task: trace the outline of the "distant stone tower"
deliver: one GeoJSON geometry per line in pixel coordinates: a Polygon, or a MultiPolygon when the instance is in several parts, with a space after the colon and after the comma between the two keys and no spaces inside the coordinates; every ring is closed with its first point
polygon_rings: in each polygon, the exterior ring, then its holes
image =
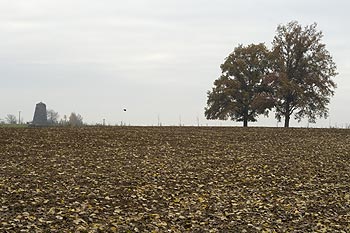
{"type": "Polygon", "coordinates": [[[33,125],[47,125],[47,114],[46,105],[44,103],[40,102],[41,103],[36,104],[36,106],[33,119],[33,125]]]}

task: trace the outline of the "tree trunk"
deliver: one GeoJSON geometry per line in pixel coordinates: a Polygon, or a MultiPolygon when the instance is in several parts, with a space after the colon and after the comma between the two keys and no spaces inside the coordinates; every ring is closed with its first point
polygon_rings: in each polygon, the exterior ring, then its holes
{"type": "Polygon", "coordinates": [[[290,103],[289,98],[287,98],[285,110],[285,122],[284,127],[287,128],[289,127],[290,117],[291,116],[290,103]]]}
{"type": "Polygon", "coordinates": [[[248,122],[247,118],[244,118],[243,125],[243,127],[248,127],[248,122]]]}
{"type": "Polygon", "coordinates": [[[290,117],[291,116],[286,114],[285,118],[285,122],[284,127],[287,128],[289,127],[290,117]]]}
{"type": "Polygon", "coordinates": [[[248,127],[248,108],[245,108],[243,114],[243,127],[248,127]]]}

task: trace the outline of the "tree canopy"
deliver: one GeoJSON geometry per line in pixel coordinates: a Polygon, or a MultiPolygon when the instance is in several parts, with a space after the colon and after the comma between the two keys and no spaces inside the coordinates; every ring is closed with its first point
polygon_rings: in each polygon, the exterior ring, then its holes
{"type": "Polygon", "coordinates": [[[295,112],[295,119],[300,120],[306,116],[310,122],[315,122],[316,117],[327,117],[328,113],[327,105],[330,101],[330,97],[334,94],[335,83],[331,78],[336,76],[336,66],[330,54],[325,47],[321,40],[323,36],[322,32],[316,30],[317,24],[315,23],[304,28],[295,21],[293,21],[285,25],[278,26],[276,35],[272,43],[272,72],[270,76],[270,83],[274,88],[274,92],[276,112],[276,117],[279,121],[283,116],[285,120],[285,127],[289,127],[290,116],[295,112]]]}
{"type": "Polygon", "coordinates": [[[69,117],[69,125],[74,126],[82,126],[84,124],[83,121],[83,117],[79,114],[77,114],[75,113],[73,111],[69,117]]]}
{"type": "Polygon", "coordinates": [[[267,113],[267,108],[271,108],[271,102],[268,95],[266,95],[262,80],[263,76],[267,74],[268,68],[268,61],[267,59],[268,51],[265,45],[261,43],[257,45],[252,44],[247,46],[240,45],[229,55],[221,66],[222,73],[221,77],[214,82],[214,88],[208,92],[208,106],[205,110],[206,119],[216,119],[225,120],[229,118],[232,120],[243,121],[243,126],[247,126],[249,121],[255,121],[258,114],[267,113]]]}
{"type": "Polygon", "coordinates": [[[9,124],[17,124],[17,119],[15,115],[11,114],[7,114],[6,118],[5,116],[5,121],[9,124]]]}
{"type": "Polygon", "coordinates": [[[59,122],[59,116],[58,112],[54,111],[53,109],[49,109],[48,111],[47,109],[47,120],[49,124],[53,125],[57,125],[59,122]]]}
{"type": "Polygon", "coordinates": [[[247,46],[240,45],[229,55],[221,66],[222,76],[214,82],[214,88],[208,92],[208,98],[205,116],[209,119],[214,119],[243,121],[246,127],[248,121],[256,121],[257,114],[265,114],[273,107],[275,108],[276,118],[280,121],[283,117],[285,121],[284,127],[289,127],[290,118],[293,113],[297,120],[307,117],[310,123],[315,121],[317,117],[327,117],[330,98],[334,93],[336,85],[332,78],[337,75],[336,66],[321,40],[323,36],[322,32],[316,29],[316,22],[303,28],[296,20],[284,25],[279,25],[272,43],[272,49],[268,50],[264,44],[251,45],[247,46]]]}

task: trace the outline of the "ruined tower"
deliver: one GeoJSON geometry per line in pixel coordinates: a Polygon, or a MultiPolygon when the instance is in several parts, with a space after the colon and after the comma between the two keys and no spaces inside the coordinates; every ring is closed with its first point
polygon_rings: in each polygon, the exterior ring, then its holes
{"type": "Polygon", "coordinates": [[[36,104],[36,106],[35,110],[32,124],[35,125],[47,125],[47,114],[46,105],[44,103],[40,102],[41,103],[36,104]]]}

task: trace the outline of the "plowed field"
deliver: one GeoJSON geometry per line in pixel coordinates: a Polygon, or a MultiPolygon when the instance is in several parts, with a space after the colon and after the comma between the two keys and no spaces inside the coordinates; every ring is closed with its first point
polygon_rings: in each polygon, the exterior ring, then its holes
{"type": "Polygon", "coordinates": [[[86,127],[82,128],[0,128],[0,232],[176,232],[350,232],[350,130],[333,129],[230,128],[182,127],[86,127]]]}

